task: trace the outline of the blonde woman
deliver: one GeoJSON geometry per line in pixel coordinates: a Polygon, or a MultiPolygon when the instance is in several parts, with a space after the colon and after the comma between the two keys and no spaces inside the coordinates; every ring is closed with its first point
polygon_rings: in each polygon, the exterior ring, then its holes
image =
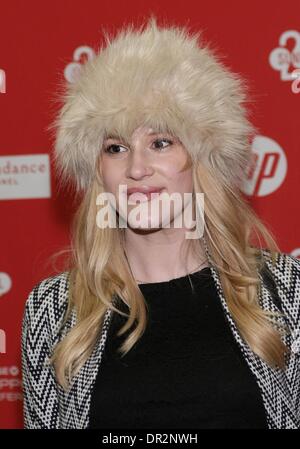
{"type": "Polygon", "coordinates": [[[122,28],[113,40],[106,34],[106,44],[93,59],[85,64],[79,78],[65,90],[63,107],[53,125],[56,133],[55,159],[63,187],[71,181],[77,188],[81,201],[73,222],[71,252],[67,269],[41,281],[30,293],[25,306],[22,335],[22,355],[25,428],[300,428],[299,318],[300,314],[300,260],[280,251],[272,235],[242,196],[240,188],[246,169],[251,162],[250,139],[256,129],[246,117],[246,87],[241,78],[227,69],[199,33],[192,34],[184,27],[169,26],[159,27],[153,15],[145,26],[122,28]],[[175,201],[169,212],[165,206],[171,194],[177,194],[177,201],[187,196],[188,202],[175,201]],[[106,227],[104,210],[116,213],[106,227]],[[175,220],[186,213],[188,220],[176,227],[175,220]],[[139,207],[140,222],[133,212],[139,207]],[[261,244],[254,245],[255,236],[261,244]]]}

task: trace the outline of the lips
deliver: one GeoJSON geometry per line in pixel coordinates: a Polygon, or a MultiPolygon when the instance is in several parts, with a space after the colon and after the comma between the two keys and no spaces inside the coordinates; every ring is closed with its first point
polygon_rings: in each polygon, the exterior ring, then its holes
{"type": "Polygon", "coordinates": [[[134,187],[127,189],[127,194],[128,196],[132,194],[133,193],[139,193],[148,194],[152,193],[159,192],[163,189],[163,187],[149,186],[143,186],[139,187],[134,187]]]}
{"type": "Polygon", "coordinates": [[[137,187],[128,189],[127,194],[128,200],[129,198],[130,204],[135,204],[136,201],[144,202],[156,198],[164,188],[162,187],[147,187],[144,186],[139,188],[137,187]]]}

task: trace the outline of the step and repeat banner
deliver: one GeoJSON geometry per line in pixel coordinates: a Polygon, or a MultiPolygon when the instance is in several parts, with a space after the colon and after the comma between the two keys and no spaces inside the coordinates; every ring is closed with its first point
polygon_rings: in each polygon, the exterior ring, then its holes
{"type": "Polygon", "coordinates": [[[139,23],[153,12],[156,16],[159,24],[172,23],[187,25],[193,30],[202,29],[205,37],[224,57],[224,63],[232,70],[239,73],[248,81],[254,100],[251,106],[251,120],[260,131],[251,142],[256,164],[242,189],[255,209],[274,234],[282,251],[300,257],[299,167],[300,163],[300,1],[291,1],[274,3],[257,1],[247,2],[208,2],[200,0],[180,2],[130,1],[68,0],[34,1],[36,0],[1,2],[0,23],[0,202],[1,236],[0,267],[0,428],[23,428],[20,347],[22,313],[27,296],[37,282],[53,273],[60,267],[50,261],[51,255],[66,247],[69,241],[71,219],[77,205],[70,192],[58,190],[58,182],[53,169],[53,137],[47,130],[59,107],[57,99],[63,81],[72,83],[86,61],[93,57],[103,39],[103,27],[113,32],[127,22],[139,23]]]}

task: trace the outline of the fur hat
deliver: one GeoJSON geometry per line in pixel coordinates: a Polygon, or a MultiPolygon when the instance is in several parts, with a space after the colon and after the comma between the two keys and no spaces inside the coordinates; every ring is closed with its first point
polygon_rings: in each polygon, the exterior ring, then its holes
{"type": "Polygon", "coordinates": [[[227,69],[207,43],[200,42],[201,31],[192,34],[184,27],[171,26],[159,28],[153,14],[144,28],[134,29],[132,24],[120,29],[116,37],[112,40],[105,34],[106,46],[100,49],[94,58],[84,64],[79,78],[73,83],[68,84],[63,96],[63,105],[53,125],[56,129],[55,162],[62,181],[74,181],[78,190],[87,190],[95,173],[96,162],[105,136],[112,134],[128,142],[133,131],[141,125],[147,125],[159,132],[167,131],[176,135],[188,150],[194,161],[200,160],[208,167],[213,168],[225,184],[237,185],[242,179],[251,155],[249,136],[256,130],[246,117],[247,111],[243,104],[247,99],[246,92],[247,86],[241,77],[227,69]]]}

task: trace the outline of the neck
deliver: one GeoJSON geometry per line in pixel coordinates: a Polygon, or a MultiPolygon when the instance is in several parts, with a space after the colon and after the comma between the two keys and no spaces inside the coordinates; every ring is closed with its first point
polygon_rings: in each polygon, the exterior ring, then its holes
{"type": "Polygon", "coordinates": [[[192,241],[185,238],[186,228],[176,228],[152,230],[134,230],[126,228],[124,234],[124,244],[126,256],[134,278],[140,283],[161,282],[195,272],[209,265],[205,251],[200,240],[192,241]],[[197,245],[197,250],[195,251],[192,245],[197,245]]]}

